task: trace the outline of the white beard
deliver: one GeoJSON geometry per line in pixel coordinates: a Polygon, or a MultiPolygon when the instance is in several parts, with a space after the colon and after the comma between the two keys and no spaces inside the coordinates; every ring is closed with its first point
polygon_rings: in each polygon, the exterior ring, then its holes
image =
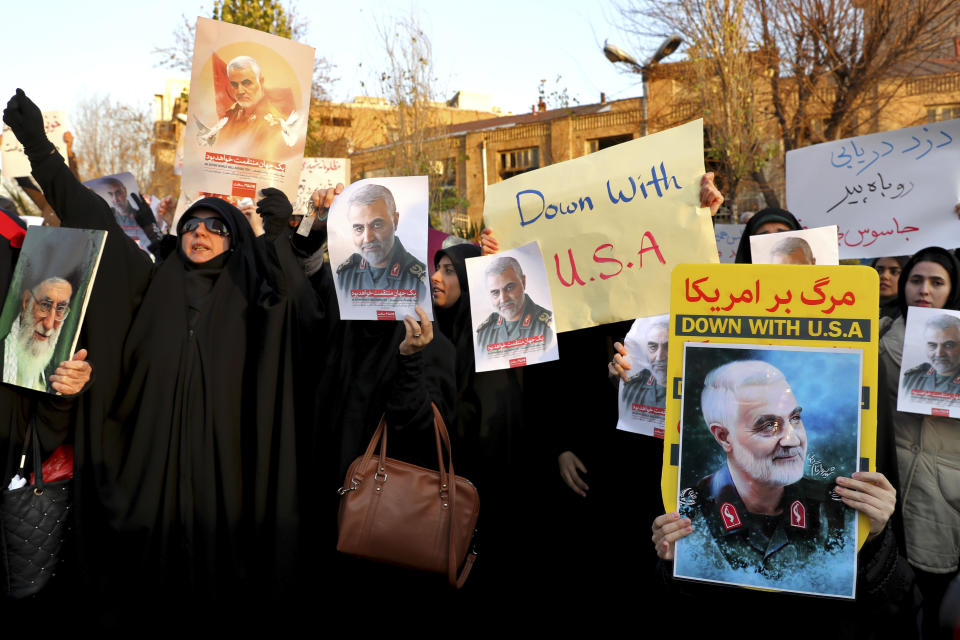
{"type": "Polygon", "coordinates": [[[797,459],[789,464],[775,463],[772,458],[764,457],[755,457],[752,452],[740,446],[735,446],[732,451],[734,462],[756,481],[765,484],[771,484],[779,486],[787,486],[800,480],[803,477],[806,447],[791,447],[782,451],[796,454],[797,459]]]}
{"type": "MultiPolygon", "coordinates": [[[[35,324],[30,326],[20,326],[16,344],[17,370],[18,383],[24,386],[33,387],[45,369],[49,364],[57,344],[60,332],[60,326],[50,331],[47,340],[43,341],[37,340],[34,336],[34,330],[43,331],[42,326],[35,324]]],[[[28,312],[32,312],[29,308],[28,312]]]]}

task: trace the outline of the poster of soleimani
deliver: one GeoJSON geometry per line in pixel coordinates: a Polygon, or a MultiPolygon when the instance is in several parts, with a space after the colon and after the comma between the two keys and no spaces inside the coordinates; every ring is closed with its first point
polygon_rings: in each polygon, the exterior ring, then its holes
{"type": "Polygon", "coordinates": [[[896,410],[923,414],[955,418],[960,417],[960,311],[912,306],[908,307],[896,410]]]}
{"type": "Polygon", "coordinates": [[[86,181],[83,184],[96,193],[107,202],[118,224],[127,236],[131,237],[141,249],[146,250],[149,246],[150,242],[143,230],[136,221],[135,216],[138,207],[130,196],[135,193],[139,194],[139,188],[135,178],[130,172],[119,173],[86,181]]]}
{"type": "Polygon", "coordinates": [[[635,433],[663,438],[664,430],[668,346],[669,336],[669,315],[656,316],[635,319],[624,340],[624,346],[627,352],[626,359],[630,367],[628,381],[619,381],[619,410],[618,429],[635,433]]]}
{"type": "Polygon", "coordinates": [[[256,30],[210,19],[198,18],[191,79],[188,118],[185,133],[182,188],[188,203],[206,194],[237,199],[247,197],[256,199],[258,191],[265,187],[276,187],[285,192],[291,201],[295,203],[307,130],[314,55],[312,47],[256,30]]]}
{"type": "Polygon", "coordinates": [[[0,317],[0,348],[3,354],[3,382],[35,390],[56,393],[48,381],[60,362],[70,359],[75,350],[80,329],[106,237],[107,231],[75,229],[59,227],[30,227],[26,235],[0,317]]]}
{"type": "Polygon", "coordinates": [[[335,200],[328,214],[329,254],[342,319],[361,320],[402,320],[407,315],[417,318],[415,308],[418,304],[432,321],[432,307],[426,266],[428,213],[428,180],[426,176],[413,177],[389,177],[361,180],[350,185],[335,200]]]}
{"type": "Polygon", "coordinates": [[[476,368],[477,372],[519,367],[559,359],[559,353],[556,338],[552,299],[540,247],[536,241],[492,255],[466,259],[467,276],[469,285],[476,368]]]}
{"type": "Polygon", "coordinates": [[[861,354],[860,350],[778,346],[686,343],[683,355],[683,396],[678,499],[682,516],[691,518],[693,533],[677,541],[674,565],[675,577],[853,599],[856,585],[857,513],[843,504],[835,491],[837,476],[849,476],[858,469],[861,396],[861,354]]]}
{"type": "Polygon", "coordinates": [[[837,225],[769,234],[750,236],[752,264],[835,265],[839,265],[839,252],[837,242],[837,225]]]}

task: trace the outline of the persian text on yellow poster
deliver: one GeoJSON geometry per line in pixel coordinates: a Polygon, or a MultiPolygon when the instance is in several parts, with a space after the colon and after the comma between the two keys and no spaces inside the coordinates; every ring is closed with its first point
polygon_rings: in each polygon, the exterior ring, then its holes
{"type": "MultiPolygon", "coordinates": [[[[677,511],[679,486],[680,502],[703,500],[703,495],[728,479],[738,486],[769,485],[781,476],[787,489],[822,487],[828,496],[837,477],[861,470],[876,471],[878,300],[879,283],[875,270],[859,266],[686,264],[675,267],[671,280],[670,330],[662,491],[666,511],[677,511]]],[[[858,526],[861,545],[870,527],[867,518],[861,515],[858,526]]]]}
{"type": "Polygon", "coordinates": [[[559,332],[668,312],[669,274],[674,265],[686,262],[718,262],[715,238],[708,210],[699,208],[700,183],[703,173],[703,120],[696,121],[578,158],[531,171],[488,187],[484,208],[484,223],[495,232],[503,249],[515,248],[538,239],[542,248],[558,325],[559,332]]]}

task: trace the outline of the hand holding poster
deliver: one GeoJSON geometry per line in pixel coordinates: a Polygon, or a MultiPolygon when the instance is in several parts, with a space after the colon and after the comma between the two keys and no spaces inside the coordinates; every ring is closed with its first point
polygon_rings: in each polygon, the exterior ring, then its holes
{"type": "Polygon", "coordinates": [[[910,306],[907,314],[897,407],[900,411],[955,418],[960,417],[960,311],[910,306]]]}
{"type": "Polygon", "coordinates": [[[495,254],[467,259],[466,264],[469,289],[474,292],[470,299],[475,351],[476,371],[481,372],[522,366],[555,360],[559,357],[554,328],[553,302],[551,298],[541,252],[537,242],[495,254]]]}
{"type": "Polygon", "coordinates": [[[35,390],[55,393],[49,378],[62,361],[70,359],[74,352],[106,237],[106,231],[46,227],[30,227],[26,235],[0,317],[0,334],[2,338],[3,382],[35,390]]]}
{"type": "MultiPolygon", "coordinates": [[[[8,126],[4,123],[2,139],[0,139],[0,150],[2,157],[2,169],[4,178],[12,178],[30,176],[31,168],[29,161],[24,152],[23,147],[8,126]]],[[[65,161],[68,156],[67,145],[64,139],[64,134],[70,131],[66,111],[49,111],[43,113],[44,127],[47,138],[56,148],[65,161]]]]}
{"type": "Polygon", "coordinates": [[[275,187],[285,192],[292,203],[296,201],[300,169],[306,137],[314,54],[314,48],[256,30],[210,19],[198,18],[191,79],[188,118],[185,134],[182,188],[188,203],[206,195],[255,198],[263,187],[275,187]]]}
{"type": "Polygon", "coordinates": [[[87,187],[95,192],[107,202],[124,233],[135,241],[140,248],[146,251],[150,244],[150,240],[136,220],[137,207],[129,194],[139,193],[139,188],[133,175],[127,171],[119,174],[97,178],[82,183],[87,187]]]}
{"type": "Polygon", "coordinates": [[[878,280],[872,268],[850,266],[732,265],[679,265],[672,274],[670,352],[685,356],[668,360],[666,422],[662,484],[665,509],[695,517],[694,533],[677,543],[674,575],[699,580],[852,598],[855,588],[856,551],[870,532],[869,518],[861,512],[853,529],[851,508],[837,509],[832,496],[826,497],[840,475],[847,476],[858,470],[876,471],[876,436],[878,280]],[[777,477],[789,466],[780,483],[768,481],[765,504],[756,503],[750,477],[777,477]],[[710,399],[704,390],[713,385],[727,390],[710,399]],[[772,533],[787,544],[768,546],[772,533]],[[799,459],[802,478],[795,479],[799,459]],[[748,537],[758,545],[741,544],[748,537]],[[732,363],[733,371],[719,369],[732,363]]]}
{"type": "Polygon", "coordinates": [[[538,239],[543,252],[551,294],[556,305],[558,332],[664,313],[668,310],[670,270],[680,262],[717,262],[716,244],[708,209],[699,209],[701,179],[703,175],[703,120],[699,120],[581,157],[522,174],[488,187],[484,209],[484,221],[496,234],[502,248],[517,247],[538,239]]]}
{"type": "Polygon", "coordinates": [[[750,236],[752,264],[838,265],[837,226],[816,228],[750,236]]]}
{"type": "Polygon", "coordinates": [[[428,318],[433,318],[425,261],[427,249],[428,195],[427,176],[382,178],[362,180],[349,186],[335,199],[328,218],[329,250],[342,319],[377,320],[402,320],[405,315],[417,316],[414,309],[418,304],[427,314],[428,318]]]}
{"type": "Polygon", "coordinates": [[[856,513],[832,496],[836,476],[848,476],[857,471],[861,388],[861,350],[750,345],[686,344],[684,349],[682,423],[679,467],[681,514],[691,519],[692,534],[677,541],[674,563],[675,577],[849,598],[854,598],[856,578],[856,513]]]}
{"type": "Polygon", "coordinates": [[[957,168],[960,164],[960,119],[833,141],[789,151],[786,155],[786,194],[788,206],[804,227],[839,225],[839,258],[865,258],[912,254],[916,247],[941,245],[944,233],[960,233],[960,223],[953,208],[960,200],[960,183],[957,179],[957,168]]]}
{"type": "Polygon", "coordinates": [[[663,438],[665,409],[669,324],[669,315],[662,315],[636,319],[623,342],[627,353],[625,358],[631,367],[629,380],[619,382],[619,410],[618,429],[635,433],[663,438]]]}

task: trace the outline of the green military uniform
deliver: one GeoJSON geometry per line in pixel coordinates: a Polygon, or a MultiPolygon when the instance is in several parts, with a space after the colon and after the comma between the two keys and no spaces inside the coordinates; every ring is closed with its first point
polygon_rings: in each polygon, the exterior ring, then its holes
{"type": "Polygon", "coordinates": [[[496,312],[490,314],[477,328],[477,358],[482,359],[494,356],[498,353],[504,353],[521,355],[533,351],[540,352],[549,349],[553,343],[554,333],[552,326],[552,312],[534,303],[529,295],[525,294],[524,306],[518,320],[509,321],[496,312]],[[491,345],[501,345],[523,339],[535,338],[542,335],[542,342],[531,342],[525,345],[505,346],[498,349],[490,349],[491,345]]]}
{"type": "Polygon", "coordinates": [[[633,405],[638,404],[648,407],[665,408],[666,388],[658,383],[653,373],[648,369],[644,369],[638,375],[634,376],[624,383],[622,391],[622,401],[629,410],[633,405]]]}
{"type": "Polygon", "coordinates": [[[397,237],[385,268],[375,268],[358,253],[353,254],[337,268],[337,280],[341,295],[347,301],[351,300],[350,292],[354,290],[415,290],[417,303],[426,310],[430,303],[426,281],[426,266],[406,250],[397,237]]]}
{"type": "Polygon", "coordinates": [[[832,494],[832,485],[804,477],[796,483],[786,486],[780,504],[780,514],[775,516],[756,515],[748,512],[733,483],[728,467],[724,465],[722,469],[700,481],[694,491],[686,490],[681,495],[681,513],[691,519],[694,532],[711,537],[723,562],[730,568],[755,572],[768,578],[778,579],[799,571],[811,556],[842,548],[845,519],[844,504],[832,494]]]}
{"type": "Polygon", "coordinates": [[[960,395],[960,369],[944,376],[937,373],[931,364],[925,363],[905,371],[903,379],[903,388],[908,394],[914,390],[939,392],[951,394],[960,395]]]}

